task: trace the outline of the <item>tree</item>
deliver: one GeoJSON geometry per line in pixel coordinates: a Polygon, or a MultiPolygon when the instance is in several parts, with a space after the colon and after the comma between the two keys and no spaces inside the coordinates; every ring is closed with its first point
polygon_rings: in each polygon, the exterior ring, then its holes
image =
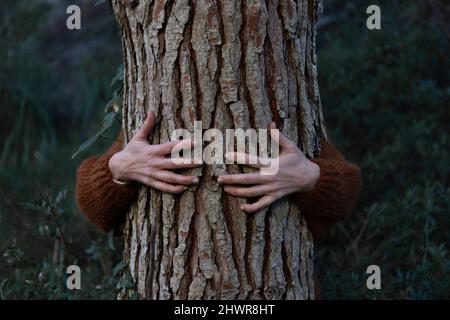
{"type": "MultiPolygon", "coordinates": [[[[192,131],[194,120],[201,120],[205,128],[265,128],[272,120],[310,156],[319,151],[319,139],[325,137],[317,77],[316,38],[316,24],[321,11],[320,0],[265,0],[203,0],[151,1],[113,0],[112,5],[121,29],[125,68],[123,110],[123,126],[128,140],[141,125],[149,109],[154,111],[160,121],[151,138],[152,143],[166,142],[175,128],[185,128],[192,131]]],[[[243,169],[234,164],[226,167],[207,166],[189,171],[202,177],[200,184],[177,196],[142,187],[137,200],[131,207],[124,226],[125,256],[138,293],[147,299],[314,299],[313,261],[313,239],[299,210],[292,201],[285,199],[253,215],[247,215],[238,208],[243,200],[225,195],[216,180],[217,175],[227,172],[235,173],[243,169]]]]}

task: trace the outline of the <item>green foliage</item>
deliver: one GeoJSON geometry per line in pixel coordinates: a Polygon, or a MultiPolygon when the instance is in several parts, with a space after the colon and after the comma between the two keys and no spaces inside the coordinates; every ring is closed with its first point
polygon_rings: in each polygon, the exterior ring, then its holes
{"type": "MultiPolygon", "coordinates": [[[[76,246],[71,237],[66,237],[66,231],[70,231],[71,212],[66,211],[68,206],[65,202],[67,194],[66,190],[60,191],[55,195],[48,189],[41,190],[39,186],[36,186],[36,194],[40,196],[37,201],[21,204],[26,208],[34,211],[39,215],[43,215],[37,221],[36,225],[40,241],[48,241],[50,250],[43,252],[39,258],[40,262],[35,262],[25,255],[24,251],[17,246],[16,239],[13,239],[12,243],[3,253],[3,258],[6,262],[6,266],[14,272],[0,282],[0,294],[2,299],[87,299],[92,298],[113,299],[120,289],[117,285],[119,280],[115,266],[112,270],[104,270],[109,275],[99,285],[92,285],[100,274],[97,265],[102,268],[111,269],[112,257],[118,253],[111,234],[107,242],[101,238],[92,242],[84,251],[83,256],[78,253],[74,256],[76,246]],[[72,264],[78,264],[83,265],[82,275],[82,291],[71,291],[67,289],[66,284],[67,277],[66,268],[72,264]],[[76,257],[83,257],[89,264],[84,265],[86,262],[80,260],[76,257]]],[[[119,263],[121,270],[123,269],[123,263],[119,263]]]]}
{"type": "MultiPolygon", "coordinates": [[[[382,31],[368,31],[365,26],[365,11],[369,1],[330,1],[325,1],[325,13],[332,22],[319,30],[319,71],[322,101],[331,138],[347,157],[362,167],[364,186],[360,201],[353,217],[335,227],[330,237],[318,251],[316,264],[324,298],[390,299],[395,298],[427,299],[448,297],[450,292],[449,223],[449,104],[449,44],[439,19],[426,1],[406,5],[394,0],[382,5],[382,31]],[[373,264],[380,265],[382,274],[382,290],[369,291],[366,287],[366,268],[373,264]]],[[[0,156],[0,299],[113,299],[118,291],[131,287],[131,279],[121,258],[121,241],[98,231],[83,218],[75,202],[75,171],[82,157],[70,158],[81,142],[95,134],[91,141],[80,147],[83,158],[106,149],[119,125],[113,116],[120,110],[122,67],[114,74],[121,59],[120,40],[108,7],[83,3],[83,32],[58,31],[65,23],[65,0],[51,6],[43,1],[30,2],[7,0],[2,5],[0,16],[0,116],[2,120],[0,156]],[[73,292],[66,288],[66,266],[77,263],[82,269],[82,290],[73,292]],[[106,121],[102,130],[96,134],[102,121],[106,121]]]]}
{"type": "MultiPolygon", "coordinates": [[[[92,7],[89,3],[81,4],[83,13],[83,32],[64,31],[66,15],[65,10],[70,1],[61,1],[49,6],[46,1],[7,1],[3,2],[0,14],[0,60],[0,115],[2,122],[0,133],[2,143],[0,149],[0,299],[84,299],[88,298],[109,299],[115,298],[120,277],[113,273],[113,267],[121,261],[121,242],[109,235],[104,235],[89,224],[81,215],[75,202],[75,171],[81,160],[71,161],[71,155],[81,141],[92,134],[104,116],[100,107],[110,99],[121,92],[117,91],[118,83],[110,84],[121,58],[120,40],[111,14],[107,6],[92,7]],[[71,264],[78,264],[82,271],[82,290],[74,293],[66,288],[66,267],[71,264]]],[[[94,145],[83,156],[102,151],[110,144],[118,125],[114,122],[113,128],[94,145]]],[[[107,112],[112,113],[114,105],[110,102],[107,112]]]]}
{"type": "Polygon", "coordinates": [[[353,217],[333,230],[333,234],[320,252],[318,262],[324,298],[398,298],[423,299],[448,297],[450,290],[450,258],[448,254],[449,234],[449,155],[447,151],[449,140],[449,86],[448,71],[450,67],[448,38],[426,3],[405,6],[396,1],[382,5],[382,31],[370,31],[365,28],[364,11],[369,2],[361,1],[356,4],[347,2],[341,9],[342,17],[320,32],[322,39],[319,60],[319,72],[322,98],[331,138],[348,157],[362,167],[364,186],[359,205],[353,217]],[[365,285],[367,265],[380,265],[382,274],[382,290],[368,291],[365,285]]]}
{"type": "Polygon", "coordinates": [[[84,151],[92,145],[109,130],[113,127],[114,120],[121,121],[121,108],[123,91],[123,87],[122,83],[124,76],[124,66],[122,65],[118,68],[116,76],[113,79],[111,83],[111,87],[117,86],[113,93],[113,96],[110,101],[106,104],[104,112],[105,116],[102,124],[100,130],[87,140],[79,146],[76,152],[72,156],[73,160],[80,152],[84,151]]]}

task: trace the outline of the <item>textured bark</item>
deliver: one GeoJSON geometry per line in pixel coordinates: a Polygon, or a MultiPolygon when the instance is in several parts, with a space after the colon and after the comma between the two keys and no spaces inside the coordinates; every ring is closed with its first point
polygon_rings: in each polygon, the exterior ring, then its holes
{"type": "MultiPolygon", "coordinates": [[[[202,120],[204,129],[265,128],[272,120],[310,156],[318,151],[318,139],[325,138],[317,78],[315,46],[316,38],[316,23],[321,11],[320,0],[289,1],[225,0],[168,1],[162,0],[113,0],[113,7],[122,32],[125,68],[123,111],[124,127],[128,140],[141,125],[148,110],[154,110],[159,121],[151,139],[152,143],[167,142],[173,129],[186,128],[192,132],[194,120],[202,120]]],[[[314,299],[313,260],[313,240],[298,207],[287,199],[276,202],[269,208],[248,216],[238,208],[245,200],[226,195],[216,181],[218,175],[246,170],[236,165],[215,165],[187,171],[202,178],[200,184],[177,196],[162,193],[145,187],[141,188],[137,202],[133,204],[124,227],[125,253],[138,293],[146,299],[314,299]]]]}

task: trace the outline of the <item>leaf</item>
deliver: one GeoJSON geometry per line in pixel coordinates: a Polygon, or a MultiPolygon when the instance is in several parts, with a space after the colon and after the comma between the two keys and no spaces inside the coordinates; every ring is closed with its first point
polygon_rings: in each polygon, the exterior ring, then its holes
{"type": "Polygon", "coordinates": [[[128,266],[128,264],[127,262],[122,260],[123,261],[119,262],[116,266],[114,266],[113,270],[113,274],[114,278],[116,276],[123,270],[128,266]]]}
{"type": "Polygon", "coordinates": [[[133,288],[133,284],[130,280],[126,279],[124,279],[118,282],[120,283],[118,284],[119,288],[127,289],[132,288],[133,288]]]}
{"type": "Polygon", "coordinates": [[[108,235],[108,248],[113,251],[117,250],[116,249],[114,243],[114,239],[113,232],[110,232],[108,235]]]}
{"type": "Polygon", "coordinates": [[[96,0],[95,5],[96,6],[98,6],[103,4],[107,1],[105,0],[96,0]]]}
{"type": "Polygon", "coordinates": [[[79,147],[76,152],[72,155],[72,159],[74,159],[78,154],[86,149],[95,142],[98,138],[98,133],[95,134],[95,135],[91,137],[79,146],[79,147]]]}
{"type": "MultiPolygon", "coordinates": [[[[93,144],[104,133],[110,128],[114,120],[115,116],[119,114],[121,110],[123,86],[121,86],[113,91],[113,96],[109,102],[105,105],[104,111],[106,115],[103,121],[101,129],[95,134],[79,146],[75,153],[72,156],[72,160],[80,153],[85,150],[93,144]]],[[[122,63],[118,68],[116,74],[111,82],[111,86],[114,86],[118,81],[123,81],[124,77],[124,66],[122,63]]],[[[97,0],[96,5],[103,4],[107,0],[97,0]]]]}
{"type": "Polygon", "coordinates": [[[122,63],[118,68],[116,74],[112,80],[110,86],[111,84],[111,87],[115,85],[116,82],[123,81],[124,77],[124,66],[122,63]]]}
{"type": "Polygon", "coordinates": [[[67,190],[65,187],[64,189],[60,191],[57,195],[55,199],[55,202],[58,204],[66,198],[67,194],[67,190]]]}
{"type": "Polygon", "coordinates": [[[121,103],[119,97],[114,96],[107,104],[105,107],[105,113],[107,113],[112,112],[117,113],[120,111],[121,107],[121,103]]]}

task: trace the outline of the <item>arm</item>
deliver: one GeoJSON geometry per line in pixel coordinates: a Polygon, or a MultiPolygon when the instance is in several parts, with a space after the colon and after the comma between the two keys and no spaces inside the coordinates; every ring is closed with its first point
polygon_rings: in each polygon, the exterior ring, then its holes
{"type": "MultiPolygon", "coordinates": [[[[361,186],[361,175],[358,167],[346,161],[344,157],[329,143],[322,142],[322,153],[320,158],[310,160],[304,155],[295,143],[280,132],[279,137],[279,144],[282,150],[278,159],[279,163],[278,171],[272,175],[263,175],[259,172],[225,175],[218,178],[218,182],[226,185],[224,191],[234,196],[241,197],[259,197],[256,202],[244,204],[240,208],[247,213],[253,213],[266,207],[281,198],[291,195],[299,206],[305,217],[315,239],[319,241],[324,238],[333,224],[343,219],[352,211],[359,194],[361,186]]],[[[257,157],[256,161],[250,162],[252,155],[233,153],[228,156],[233,160],[240,157],[245,159],[245,164],[260,169],[267,165],[268,161],[257,157]]],[[[271,123],[271,129],[276,129],[275,125],[271,123]]]]}
{"type": "Polygon", "coordinates": [[[197,184],[199,178],[172,172],[177,169],[186,169],[200,166],[194,158],[181,162],[175,162],[165,156],[171,153],[174,147],[190,148],[192,143],[190,140],[172,141],[157,145],[150,145],[147,140],[155,122],[155,115],[150,112],[142,127],[125,147],[123,144],[123,138],[121,133],[106,154],[89,158],[82,163],[77,172],[77,178],[76,193],[78,205],[86,218],[102,230],[108,232],[121,223],[130,204],[137,195],[137,185],[145,185],[169,193],[180,193],[187,189],[187,186],[197,184]],[[125,183],[119,185],[112,179],[125,183]]]}
{"type": "Polygon", "coordinates": [[[76,197],[79,207],[89,221],[96,225],[97,227],[106,232],[110,231],[122,221],[123,215],[126,211],[136,195],[136,185],[132,184],[125,186],[120,186],[113,182],[113,178],[110,170],[108,164],[112,156],[122,150],[123,142],[122,132],[106,154],[89,158],[82,163],[77,171],[76,197]]]}

